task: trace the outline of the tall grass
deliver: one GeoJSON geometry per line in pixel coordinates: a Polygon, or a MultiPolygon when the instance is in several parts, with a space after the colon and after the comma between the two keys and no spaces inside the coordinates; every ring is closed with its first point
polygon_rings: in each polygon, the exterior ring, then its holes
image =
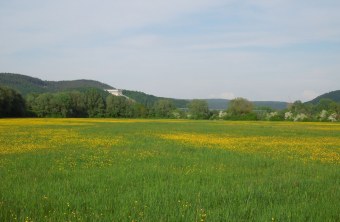
{"type": "Polygon", "coordinates": [[[340,125],[325,123],[223,122],[197,121],[75,119],[2,119],[0,125],[0,221],[340,221],[339,201],[340,197],[340,125]],[[183,138],[178,135],[188,135],[183,138]]]}

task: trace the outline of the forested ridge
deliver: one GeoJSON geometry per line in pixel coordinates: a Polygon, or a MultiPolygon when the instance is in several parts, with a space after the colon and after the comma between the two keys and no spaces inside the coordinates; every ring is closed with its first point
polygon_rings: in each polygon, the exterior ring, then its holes
{"type": "Polygon", "coordinates": [[[111,86],[97,81],[91,80],[87,80],[83,79],[81,80],[59,81],[44,81],[40,79],[24,75],[19,74],[7,73],[0,73],[0,86],[4,86],[12,88],[16,90],[24,96],[28,95],[30,93],[40,93],[55,92],[75,90],[83,90],[87,88],[110,89],[115,89],[111,86]]]}
{"type": "Polygon", "coordinates": [[[123,90],[123,94],[136,101],[138,101],[137,102],[149,107],[154,105],[157,101],[167,99],[167,100],[171,100],[177,108],[186,108],[190,101],[191,100],[179,99],[168,98],[153,96],[155,95],[150,95],[142,92],[129,90],[123,90]]]}
{"type": "MultiPolygon", "coordinates": [[[[42,93],[53,92],[70,91],[74,90],[83,92],[90,88],[96,88],[101,90],[108,89],[113,89],[115,88],[107,84],[92,80],[84,80],[58,81],[44,81],[40,79],[24,75],[19,74],[7,73],[0,73],[0,86],[5,86],[16,90],[20,93],[25,97],[27,95],[31,93],[42,93]]],[[[148,94],[139,91],[127,90],[123,90],[123,94],[143,105],[149,107],[153,106],[158,100],[162,100],[164,99],[171,100],[177,108],[187,108],[190,101],[189,99],[178,99],[161,97],[148,94]]],[[[216,110],[223,110],[227,109],[229,104],[230,100],[224,99],[204,99],[208,102],[209,109],[216,110]]],[[[256,101],[252,103],[256,106],[265,106],[280,110],[287,108],[287,102],[265,101],[256,101]]]]}
{"type": "Polygon", "coordinates": [[[340,90],[335,90],[337,91],[332,91],[321,95],[310,101],[308,103],[316,104],[320,102],[320,100],[325,99],[330,99],[336,102],[340,102],[340,90]]]}
{"type": "MultiPolygon", "coordinates": [[[[0,86],[8,87],[14,89],[20,93],[24,97],[31,93],[35,93],[39,94],[44,93],[54,93],[64,91],[70,91],[74,90],[84,92],[90,88],[95,88],[103,91],[107,89],[115,89],[115,88],[107,84],[92,80],[87,80],[83,79],[81,80],[59,81],[44,81],[40,79],[24,75],[19,74],[7,73],[0,73],[0,86]]],[[[176,107],[181,108],[186,108],[189,100],[176,99],[159,97],[141,92],[129,90],[123,90],[124,95],[125,95],[139,103],[149,107],[153,106],[158,100],[167,99],[172,100],[176,107]]]]}
{"type": "Polygon", "coordinates": [[[60,81],[56,82],[50,81],[43,81],[39,79],[15,74],[2,73],[0,76],[0,117],[92,117],[135,118],[173,118],[243,120],[263,120],[310,121],[339,121],[340,117],[340,102],[330,99],[329,94],[332,98],[337,99],[336,95],[339,91],[335,91],[318,97],[318,101],[303,103],[300,100],[290,104],[274,102],[251,102],[244,98],[236,98],[232,100],[212,99],[213,100],[196,99],[192,100],[176,99],[158,97],[140,92],[127,90],[123,90],[123,94],[127,97],[110,95],[105,89],[114,88],[106,84],[91,80],[60,81]],[[212,104],[220,104],[224,101],[224,109],[211,109],[212,104]],[[281,107],[276,107],[279,103],[281,107]]]}

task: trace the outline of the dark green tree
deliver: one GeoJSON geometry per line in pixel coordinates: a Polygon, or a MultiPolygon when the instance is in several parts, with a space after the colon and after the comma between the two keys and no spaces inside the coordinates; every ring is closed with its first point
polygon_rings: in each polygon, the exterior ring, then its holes
{"type": "Polygon", "coordinates": [[[195,99],[188,104],[190,118],[195,119],[208,119],[210,114],[208,104],[205,100],[201,100],[195,99]]]}
{"type": "Polygon", "coordinates": [[[149,110],[145,105],[134,102],[132,105],[133,115],[134,118],[147,118],[149,114],[149,110]]]}
{"type": "Polygon", "coordinates": [[[85,101],[85,94],[75,91],[73,92],[67,92],[53,93],[55,94],[50,93],[46,93],[38,95],[39,94],[28,94],[26,100],[27,106],[29,113],[34,114],[31,116],[46,117],[88,117],[85,101]]]}
{"type": "Polygon", "coordinates": [[[296,114],[300,114],[302,113],[308,116],[309,119],[313,113],[314,106],[312,105],[314,104],[303,103],[299,100],[297,101],[296,101],[288,108],[292,113],[296,115],[296,114]]]}
{"type": "Polygon", "coordinates": [[[85,99],[85,94],[77,91],[71,91],[73,92],[69,92],[69,94],[72,106],[71,109],[71,113],[70,117],[88,117],[86,108],[85,99]]]}
{"type": "Polygon", "coordinates": [[[21,95],[19,93],[12,89],[4,87],[0,87],[0,117],[21,117],[25,115],[26,108],[25,105],[25,101],[21,95]]]}
{"type": "Polygon", "coordinates": [[[336,112],[338,107],[338,104],[332,100],[330,99],[321,99],[318,103],[315,108],[317,111],[318,112],[323,111],[321,110],[325,110],[331,112],[336,112]]]}
{"type": "Polygon", "coordinates": [[[106,116],[111,117],[116,117],[114,118],[120,117],[125,118],[129,117],[133,117],[133,111],[132,102],[130,101],[126,98],[121,96],[117,96],[109,95],[106,99],[106,116]]]}
{"type": "Polygon", "coordinates": [[[172,115],[172,113],[176,108],[174,104],[171,100],[165,99],[160,99],[155,103],[154,108],[155,117],[160,118],[170,118],[172,115]]]}
{"type": "Polygon", "coordinates": [[[63,92],[54,94],[50,102],[51,110],[51,116],[54,117],[71,117],[73,113],[71,99],[69,93],[63,92]]]}
{"type": "Polygon", "coordinates": [[[41,117],[51,117],[52,115],[52,107],[51,102],[53,99],[53,95],[50,93],[45,93],[39,95],[33,94],[29,95],[27,99],[27,103],[29,108],[36,116],[41,117]]]}
{"type": "Polygon", "coordinates": [[[244,98],[236,98],[232,100],[231,100],[228,107],[228,112],[232,114],[233,115],[243,115],[251,113],[253,110],[253,105],[251,102],[244,98]]]}
{"type": "Polygon", "coordinates": [[[31,117],[36,117],[37,115],[35,108],[37,107],[36,100],[39,95],[40,94],[35,93],[31,93],[26,96],[26,103],[27,115],[31,117]]]}
{"type": "Polygon", "coordinates": [[[95,89],[89,89],[91,90],[87,90],[85,94],[85,101],[88,117],[103,117],[105,113],[105,104],[103,99],[100,93],[95,89]]]}

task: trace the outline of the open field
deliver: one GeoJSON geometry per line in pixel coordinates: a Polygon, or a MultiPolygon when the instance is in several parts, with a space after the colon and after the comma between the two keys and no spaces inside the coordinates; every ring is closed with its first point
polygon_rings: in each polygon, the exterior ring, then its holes
{"type": "Polygon", "coordinates": [[[200,121],[176,120],[130,120],[108,119],[0,119],[0,221],[340,221],[340,124],[324,123],[255,122],[200,121]]]}

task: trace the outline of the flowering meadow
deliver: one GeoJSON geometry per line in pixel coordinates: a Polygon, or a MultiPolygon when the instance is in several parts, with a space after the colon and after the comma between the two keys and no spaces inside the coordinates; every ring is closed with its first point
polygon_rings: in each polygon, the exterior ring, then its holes
{"type": "Polygon", "coordinates": [[[46,119],[0,119],[0,221],[254,221],[340,221],[340,124],[335,123],[220,121],[164,120],[128,119],[46,119]]]}

